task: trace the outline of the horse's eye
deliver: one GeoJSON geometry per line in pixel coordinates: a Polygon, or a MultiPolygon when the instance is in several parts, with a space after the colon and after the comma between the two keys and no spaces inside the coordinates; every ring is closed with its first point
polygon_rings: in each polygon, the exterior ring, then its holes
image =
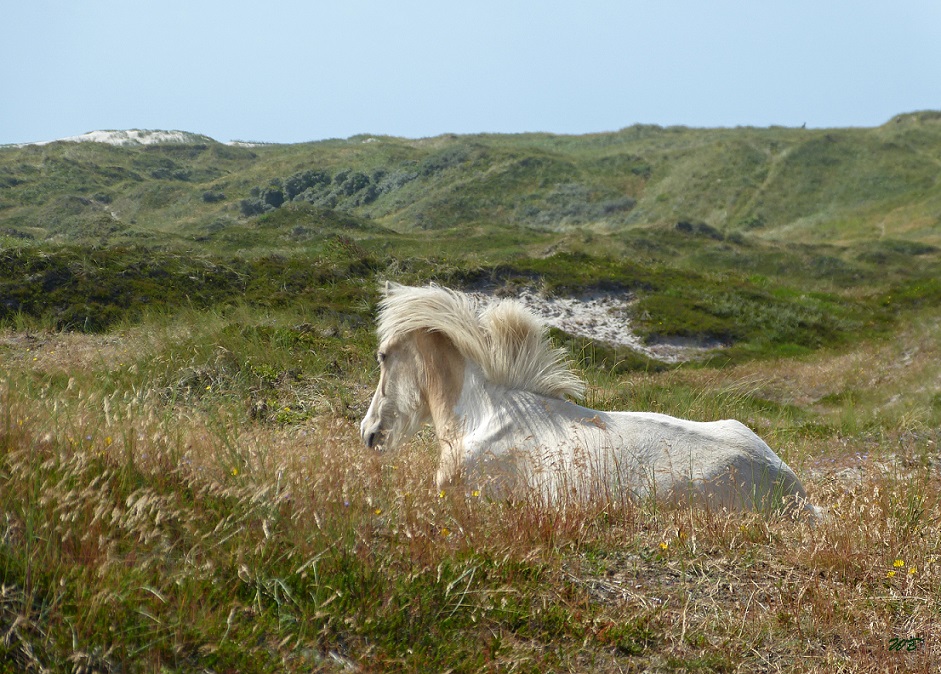
{"type": "Polygon", "coordinates": [[[381,364],[385,361],[386,357],[385,353],[381,351],[377,353],[377,360],[379,364],[381,364]]]}

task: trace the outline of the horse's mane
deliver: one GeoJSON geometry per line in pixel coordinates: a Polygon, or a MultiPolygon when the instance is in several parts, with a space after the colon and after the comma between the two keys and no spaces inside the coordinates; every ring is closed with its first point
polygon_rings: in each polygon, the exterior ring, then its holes
{"type": "Polygon", "coordinates": [[[579,398],[584,394],[585,383],[567,367],[564,350],[551,347],[545,326],[530,312],[513,299],[483,303],[466,294],[437,286],[415,287],[387,284],[380,306],[377,331],[380,344],[385,344],[398,337],[422,329],[440,333],[449,338],[461,354],[479,365],[489,380],[502,385],[558,398],[569,396],[579,398]]]}

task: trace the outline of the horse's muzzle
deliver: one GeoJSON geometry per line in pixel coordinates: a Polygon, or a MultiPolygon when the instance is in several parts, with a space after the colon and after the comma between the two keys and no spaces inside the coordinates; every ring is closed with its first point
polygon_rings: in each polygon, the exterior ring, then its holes
{"type": "Polygon", "coordinates": [[[376,449],[381,445],[384,434],[380,422],[368,423],[368,418],[361,423],[361,436],[366,447],[370,449],[376,449]]]}

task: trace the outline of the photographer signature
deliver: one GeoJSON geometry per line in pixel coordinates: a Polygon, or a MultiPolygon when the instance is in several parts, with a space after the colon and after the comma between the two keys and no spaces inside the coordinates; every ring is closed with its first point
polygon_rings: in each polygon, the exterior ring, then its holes
{"type": "Polygon", "coordinates": [[[914,637],[905,639],[896,637],[893,637],[889,642],[889,651],[900,651],[904,650],[910,652],[916,651],[920,645],[924,643],[924,638],[918,637],[914,637]]]}

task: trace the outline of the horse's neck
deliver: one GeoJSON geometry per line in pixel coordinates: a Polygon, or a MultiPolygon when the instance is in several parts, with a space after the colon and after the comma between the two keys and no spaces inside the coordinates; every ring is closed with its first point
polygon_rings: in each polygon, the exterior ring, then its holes
{"type": "Polygon", "coordinates": [[[476,438],[482,441],[495,441],[508,432],[517,419],[516,409],[521,398],[532,398],[532,394],[513,390],[494,384],[487,379],[479,366],[469,361],[465,367],[464,381],[461,393],[453,410],[454,421],[460,429],[465,441],[470,438],[476,438]]]}
{"type": "Polygon", "coordinates": [[[528,445],[555,445],[554,438],[560,433],[559,422],[566,419],[576,407],[565,401],[522,390],[512,389],[489,381],[479,366],[470,361],[465,361],[461,392],[446,418],[435,419],[435,425],[442,451],[438,477],[439,484],[450,482],[460,471],[465,462],[482,453],[492,456],[499,455],[511,450],[523,450],[528,445]]]}

